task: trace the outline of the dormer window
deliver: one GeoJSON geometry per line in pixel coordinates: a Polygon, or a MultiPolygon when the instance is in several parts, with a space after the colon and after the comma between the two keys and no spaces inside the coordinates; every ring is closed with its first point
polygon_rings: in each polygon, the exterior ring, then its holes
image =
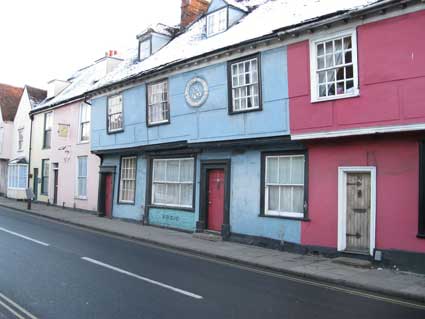
{"type": "Polygon", "coordinates": [[[140,61],[145,59],[149,57],[150,56],[152,51],[151,48],[151,38],[147,38],[149,39],[144,40],[139,43],[139,59],[140,61]]]}
{"type": "Polygon", "coordinates": [[[207,16],[207,36],[209,37],[222,32],[226,30],[227,29],[228,21],[227,8],[223,8],[223,9],[218,10],[208,15],[207,16]]]}

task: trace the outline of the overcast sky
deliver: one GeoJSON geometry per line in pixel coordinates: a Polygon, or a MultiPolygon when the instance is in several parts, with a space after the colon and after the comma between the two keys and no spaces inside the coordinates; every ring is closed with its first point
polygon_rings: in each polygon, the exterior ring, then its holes
{"type": "Polygon", "coordinates": [[[65,79],[75,71],[90,64],[95,60],[103,56],[105,52],[110,49],[122,50],[137,45],[136,35],[151,23],[162,22],[173,25],[179,22],[181,0],[121,0],[117,1],[93,0],[16,0],[12,1],[2,1],[1,7],[2,15],[0,22],[0,83],[22,86],[26,84],[46,89],[47,82],[54,78],[65,79]]]}

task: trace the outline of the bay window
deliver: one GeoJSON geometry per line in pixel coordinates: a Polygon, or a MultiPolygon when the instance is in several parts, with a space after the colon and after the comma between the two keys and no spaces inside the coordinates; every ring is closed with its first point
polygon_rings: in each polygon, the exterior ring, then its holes
{"type": "Polygon", "coordinates": [[[194,158],[178,158],[174,159],[154,159],[152,163],[152,185],[151,204],[156,205],[192,209],[193,205],[194,175],[194,158]]]}
{"type": "Polygon", "coordinates": [[[28,180],[28,165],[26,164],[12,164],[8,166],[8,188],[15,189],[26,189],[28,184],[27,182],[28,180]]]}

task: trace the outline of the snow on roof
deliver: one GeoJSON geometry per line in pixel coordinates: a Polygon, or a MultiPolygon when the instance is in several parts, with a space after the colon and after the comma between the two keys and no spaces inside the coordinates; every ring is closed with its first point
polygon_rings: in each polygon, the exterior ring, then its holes
{"type": "Polygon", "coordinates": [[[33,108],[35,107],[45,99],[47,95],[47,92],[44,90],[29,86],[30,85],[26,85],[26,87],[29,99],[31,104],[31,108],[33,108]]]}
{"type": "Polygon", "coordinates": [[[248,10],[247,6],[242,3],[247,1],[228,0],[223,0],[229,5],[235,7],[243,11],[247,12],[248,10]]]}
{"type": "Polygon", "coordinates": [[[137,38],[139,38],[150,32],[153,32],[166,35],[171,37],[172,36],[176,33],[178,29],[175,27],[169,26],[165,24],[161,23],[157,23],[157,24],[148,25],[144,30],[137,35],[137,38]]]}
{"type": "MultiPolygon", "coordinates": [[[[93,86],[90,90],[95,90],[104,86],[141,75],[167,65],[199,56],[212,51],[271,34],[276,30],[301,23],[315,18],[339,11],[358,9],[383,0],[268,0],[243,18],[235,25],[226,31],[209,38],[204,37],[205,19],[201,19],[196,22],[185,32],[175,38],[159,51],[139,63],[134,55],[130,57],[112,72],[108,74],[93,86]]],[[[248,1],[253,4],[253,0],[248,1]]]]}

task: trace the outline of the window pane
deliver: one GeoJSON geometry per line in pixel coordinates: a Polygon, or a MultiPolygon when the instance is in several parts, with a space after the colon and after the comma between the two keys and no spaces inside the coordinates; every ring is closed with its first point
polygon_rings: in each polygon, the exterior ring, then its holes
{"type": "Polygon", "coordinates": [[[153,202],[159,204],[166,204],[167,202],[167,195],[166,191],[167,185],[165,184],[154,184],[153,193],[154,194],[153,198],[153,202]]]}
{"type": "Polygon", "coordinates": [[[279,186],[269,186],[268,189],[268,195],[269,193],[268,200],[268,210],[275,211],[279,211],[279,186]]]}
{"type": "Polygon", "coordinates": [[[166,202],[164,203],[168,204],[173,205],[171,204],[178,205],[179,203],[179,193],[180,185],[178,184],[167,184],[167,195],[166,202]]]}
{"type": "Polygon", "coordinates": [[[166,161],[160,160],[154,160],[154,167],[153,176],[154,181],[166,181],[166,161]]]}
{"type": "Polygon", "coordinates": [[[167,181],[172,182],[178,182],[179,180],[179,161],[177,160],[171,160],[167,161],[167,176],[166,174],[167,181]]]}
{"type": "Polygon", "coordinates": [[[280,157],[279,160],[279,184],[290,184],[291,182],[290,178],[291,170],[291,157],[285,157],[280,157]]]}
{"type": "Polygon", "coordinates": [[[278,168],[279,158],[277,157],[267,157],[266,161],[267,163],[266,179],[266,183],[278,184],[278,168]]]}
{"type": "Polygon", "coordinates": [[[304,211],[304,188],[302,187],[293,187],[293,212],[303,213],[304,211]]]}
{"type": "Polygon", "coordinates": [[[295,157],[295,156],[291,158],[292,163],[291,168],[291,184],[304,184],[304,156],[299,156],[295,157]]]}
{"type": "Polygon", "coordinates": [[[180,174],[180,181],[183,182],[192,182],[193,180],[193,160],[191,159],[189,160],[183,160],[181,161],[180,174]]]}
{"type": "Polygon", "coordinates": [[[180,204],[183,206],[192,206],[192,202],[193,186],[192,184],[182,184],[181,187],[180,204]]]}
{"type": "Polygon", "coordinates": [[[280,188],[280,212],[292,212],[292,190],[293,188],[289,186],[288,187],[284,186],[283,186],[281,187],[280,188]]]}

